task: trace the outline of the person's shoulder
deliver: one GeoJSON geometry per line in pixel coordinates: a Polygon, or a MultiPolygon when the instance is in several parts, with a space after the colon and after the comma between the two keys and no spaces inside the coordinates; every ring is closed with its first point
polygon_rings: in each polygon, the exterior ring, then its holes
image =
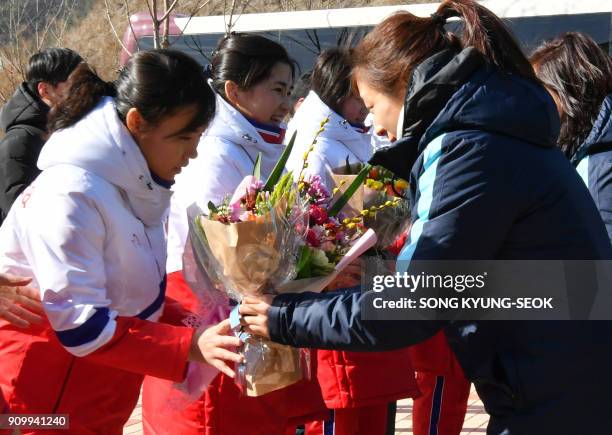
{"type": "Polygon", "coordinates": [[[8,130],[5,135],[0,141],[0,155],[1,155],[7,158],[23,158],[33,154],[38,155],[45,142],[41,134],[36,131],[32,128],[17,126],[8,130]]]}
{"type": "Polygon", "coordinates": [[[91,171],[72,165],[65,164],[55,166],[44,170],[36,180],[34,186],[39,193],[51,198],[59,199],[63,197],[67,200],[72,201],[81,201],[93,204],[104,204],[117,198],[119,194],[117,187],[104,178],[91,171]]]}
{"type": "Polygon", "coordinates": [[[203,155],[207,159],[231,159],[239,157],[244,152],[239,145],[225,137],[213,135],[207,135],[202,137],[198,146],[198,156],[203,155]]]}

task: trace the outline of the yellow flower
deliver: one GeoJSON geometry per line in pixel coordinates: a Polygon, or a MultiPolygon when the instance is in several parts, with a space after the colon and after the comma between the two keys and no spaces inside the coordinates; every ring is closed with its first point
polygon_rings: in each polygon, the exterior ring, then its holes
{"type": "Polygon", "coordinates": [[[352,219],[346,218],[341,222],[344,222],[342,223],[346,225],[348,224],[352,221],[350,220],[352,219]]]}
{"type": "Polygon", "coordinates": [[[354,229],[356,226],[356,224],[354,223],[349,223],[348,225],[347,223],[347,228],[350,229],[354,229]]]}
{"type": "Polygon", "coordinates": [[[376,190],[381,190],[384,188],[384,184],[382,182],[373,180],[372,181],[369,187],[376,190]]]}
{"type": "Polygon", "coordinates": [[[395,180],[395,189],[398,190],[405,190],[409,185],[407,181],[403,179],[399,179],[395,180]]]}

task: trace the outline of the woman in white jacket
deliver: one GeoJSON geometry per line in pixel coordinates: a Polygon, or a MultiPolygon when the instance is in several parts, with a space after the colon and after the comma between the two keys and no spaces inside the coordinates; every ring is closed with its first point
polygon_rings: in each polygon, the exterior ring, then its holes
{"type": "Polygon", "coordinates": [[[298,175],[302,167],[304,154],[310,146],[323,120],[329,118],[324,130],[319,136],[313,150],[308,157],[308,166],[304,172],[311,175],[320,175],[326,187],[331,190],[333,183],[331,176],[332,170],[345,166],[347,161],[351,164],[367,162],[373,153],[372,138],[368,128],[363,124],[368,112],[360,97],[351,89],[351,50],[329,49],[320,54],[311,75],[311,89],[306,98],[299,107],[291,121],[287,137],[291,137],[294,131],[298,132],[295,144],[286,168],[298,175]]]}
{"type": "MultiPolygon", "coordinates": [[[[257,155],[261,153],[261,177],[266,180],[283,151],[284,126],[283,121],[289,110],[289,98],[294,76],[294,63],[282,46],[261,36],[233,33],[220,41],[213,56],[209,82],[216,93],[217,112],[214,121],[198,144],[198,156],[178,177],[174,186],[169,225],[168,259],[166,269],[168,273],[168,295],[182,304],[183,308],[196,309],[198,304],[193,292],[183,278],[183,261],[193,263],[191,249],[185,249],[188,231],[187,208],[195,203],[206,213],[209,201],[217,204],[234,191],[245,176],[252,174],[257,155]]],[[[324,410],[316,384],[304,382],[258,398],[244,397],[232,379],[221,373],[213,379],[201,398],[181,412],[166,412],[167,383],[153,378],[146,378],[143,391],[143,427],[146,434],[179,433],[183,434],[236,435],[245,433],[267,435],[284,434],[286,425],[301,423],[300,416],[324,410]]]]}
{"type": "Polygon", "coordinates": [[[47,321],[23,331],[0,320],[0,387],[11,413],[40,414],[69,414],[70,434],[93,433],[119,434],[137,401],[144,374],[177,381],[184,379],[188,361],[208,362],[232,374],[222,360],[239,361],[240,357],[226,348],[238,345],[226,321],[205,331],[156,323],[164,307],[166,246],[164,225],[171,194],[169,187],[174,178],[196,153],[197,140],[214,115],[214,99],[198,63],[180,52],[167,50],[138,53],[130,60],[114,85],[103,82],[83,63],[69,76],[70,94],[50,117],[50,129],[54,132],[41,153],[38,164],[43,173],[20,195],[0,230],[0,264],[5,272],[32,277],[32,285],[39,288],[47,321]]]}

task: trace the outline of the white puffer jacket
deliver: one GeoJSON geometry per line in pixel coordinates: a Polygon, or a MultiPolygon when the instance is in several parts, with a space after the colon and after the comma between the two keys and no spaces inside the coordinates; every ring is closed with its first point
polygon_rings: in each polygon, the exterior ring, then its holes
{"type": "Polygon", "coordinates": [[[209,211],[207,205],[210,200],[216,204],[220,203],[226,195],[231,195],[245,176],[252,174],[255,161],[259,152],[262,154],[261,165],[261,175],[264,180],[271,173],[285,146],[265,142],[254,126],[236,109],[224,100],[221,96],[217,95],[216,102],[217,110],[214,120],[207,132],[203,135],[197,148],[198,157],[190,162],[177,177],[173,188],[174,194],[172,198],[168,234],[168,258],[166,269],[169,274],[183,269],[183,254],[188,233],[187,208],[195,203],[205,212],[209,211]]]}
{"type": "Polygon", "coordinates": [[[47,317],[63,345],[76,356],[86,356],[111,340],[115,331],[117,316],[137,317],[155,321],[162,311],[165,285],[166,244],[163,221],[169,206],[171,192],[155,183],[140,149],[116,114],[113,98],[105,98],[84,118],[73,126],[53,134],[42,150],[38,164],[43,173],[18,198],[0,229],[0,263],[2,271],[33,277],[33,285],[40,289],[47,317]]]}
{"type": "Polygon", "coordinates": [[[348,157],[350,163],[366,162],[372,155],[373,150],[371,134],[358,132],[343,118],[324,103],[314,91],[310,91],[307,97],[299,107],[290,123],[286,136],[289,141],[294,131],[298,132],[294,146],[286,167],[297,175],[302,167],[304,154],[312,143],[315,135],[324,119],[329,117],[329,121],[326,125],[324,130],[319,136],[313,150],[308,156],[308,166],[304,173],[312,175],[320,175],[326,187],[330,188],[333,184],[330,175],[333,169],[344,166],[348,157]]]}

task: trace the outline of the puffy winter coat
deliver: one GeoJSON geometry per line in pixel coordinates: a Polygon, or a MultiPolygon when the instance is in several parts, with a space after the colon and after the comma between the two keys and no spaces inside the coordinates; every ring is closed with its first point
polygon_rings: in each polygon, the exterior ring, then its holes
{"type": "Polygon", "coordinates": [[[71,433],[120,433],[138,399],[142,377],[146,374],[176,381],[183,380],[193,333],[190,328],[169,326],[156,322],[162,311],[165,293],[165,269],[166,247],[164,231],[164,219],[169,205],[170,191],[154,182],[142,153],[117,115],[113,99],[105,98],[77,124],[52,135],[40,156],[39,163],[42,173],[20,196],[0,229],[0,264],[3,271],[33,277],[33,285],[39,289],[48,322],[22,330],[0,321],[0,386],[11,413],[69,413],[71,433]]]}
{"type": "Polygon", "coordinates": [[[316,174],[321,176],[324,183],[330,190],[333,183],[330,175],[333,169],[346,166],[347,159],[351,164],[369,161],[373,151],[370,132],[359,131],[341,116],[326,105],[313,90],[308,95],[296,112],[289,125],[286,140],[290,139],[295,131],[297,131],[295,144],[287,164],[287,170],[291,170],[297,177],[302,167],[304,154],[311,145],[316,134],[321,127],[321,123],[324,119],[330,118],[323,130],[319,135],[313,149],[308,158],[308,166],[304,172],[308,174],[316,174]]]}
{"type": "MultiPolygon", "coordinates": [[[[410,236],[400,256],[404,262],[426,259],[610,260],[612,252],[603,222],[583,182],[556,145],[560,123],[552,99],[539,84],[498,70],[486,63],[474,49],[469,48],[459,53],[443,51],[426,60],[415,69],[405,105],[403,139],[374,159],[404,177],[412,167],[413,224],[410,236]]],[[[443,328],[468,379],[474,383],[490,417],[488,434],[543,434],[612,433],[612,416],[607,409],[612,380],[611,322],[581,321],[495,321],[415,322],[362,320],[361,308],[372,294],[365,294],[283,295],[276,298],[268,314],[271,335],[275,341],[292,345],[353,350],[379,350],[396,348],[422,341],[443,328]]],[[[592,288],[571,297],[587,298],[592,288]]]]}
{"type": "Polygon", "coordinates": [[[37,166],[38,157],[45,141],[48,107],[36,96],[27,83],[22,83],[17,89],[12,97],[1,110],[0,117],[0,128],[5,132],[5,136],[0,140],[0,224],[4,220],[17,196],[33,181],[40,172],[37,166]]]}
{"type": "Polygon", "coordinates": [[[584,142],[577,150],[571,160],[576,167],[581,177],[587,186],[592,196],[606,226],[609,237],[612,241],[612,93],[603,100],[600,112],[591,131],[584,142]]]}

